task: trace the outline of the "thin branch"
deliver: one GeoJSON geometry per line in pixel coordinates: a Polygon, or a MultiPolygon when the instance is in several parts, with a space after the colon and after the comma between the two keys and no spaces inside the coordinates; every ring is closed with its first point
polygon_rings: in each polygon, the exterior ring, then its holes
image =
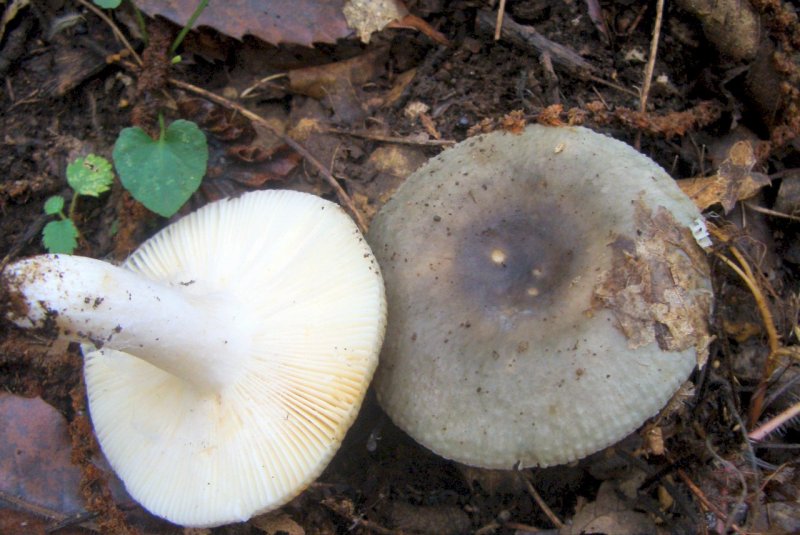
{"type": "Polygon", "coordinates": [[[104,12],[95,6],[90,2],[86,0],[77,0],[82,6],[91,11],[108,25],[117,38],[121,41],[134,59],[139,67],[144,66],[141,58],[125,36],[111,18],[107,16],[104,12]]]}
{"type": "Polygon", "coordinates": [[[505,10],[506,0],[500,0],[500,3],[498,9],[495,28],[494,39],[496,41],[500,40],[501,35],[504,16],[505,10]]]}
{"type": "MultiPolygon", "coordinates": [[[[652,82],[653,73],[656,60],[663,14],[664,0],[657,0],[656,9],[656,14],[650,48],[648,60],[645,67],[644,76],[640,97],[640,109],[641,113],[646,113],[647,107],[647,103],[652,82]]],[[[636,136],[634,145],[637,150],[641,147],[641,130],[638,130],[636,136]]]]}
{"type": "Polygon", "coordinates": [[[775,217],[783,218],[796,221],[800,221],[800,217],[793,215],[759,206],[749,202],[742,203],[748,208],[754,211],[767,215],[775,217]]]}
{"type": "Polygon", "coordinates": [[[330,171],[303,146],[292,138],[277,130],[264,118],[239,104],[221,96],[180,80],[171,78],[167,81],[172,85],[199,95],[206,99],[239,113],[243,116],[268,130],[280,139],[284,143],[299,154],[308,162],[316,168],[334,190],[340,203],[348,210],[361,230],[365,232],[367,228],[366,222],[347,193],[333,176],[330,171]]]}
{"type": "MultiPolygon", "coordinates": [[[[676,472],[680,478],[684,483],[700,502],[705,509],[710,511],[716,515],[721,520],[727,523],[728,519],[727,515],[718,507],[709,500],[705,494],[688,476],[683,469],[679,468],[676,472]]],[[[734,523],[731,523],[729,527],[738,533],[744,533],[741,527],[734,523]]]]}
{"type": "Polygon", "coordinates": [[[529,479],[529,473],[518,472],[518,475],[524,483],[528,492],[533,498],[537,504],[555,527],[559,529],[564,528],[564,523],[557,517],[540,495],[529,479]]]}
{"type": "Polygon", "coordinates": [[[664,0],[657,0],[656,9],[656,16],[650,48],[648,61],[645,67],[644,77],[640,100],[640,112],[646,112],[646,106],[649,95],[656,59],[662,22],[664,6],[664,0]]]}

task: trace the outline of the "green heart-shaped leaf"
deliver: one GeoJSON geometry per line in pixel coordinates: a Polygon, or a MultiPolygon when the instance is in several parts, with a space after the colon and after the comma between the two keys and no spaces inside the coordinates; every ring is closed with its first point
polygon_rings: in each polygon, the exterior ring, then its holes
{"type": "Polygon", "coordinates": [[[100,7],[106,9],[113,9],[117,8],[121,4],[121,0],[94,0],[94,3],[100,7]]]}
{"type": "Polygon", "coordinates": [[[194,122],[183,120],[176,120],[166,129],[160,139],[154,140],[138,127],[126,128],[121,131],[113,149],[113,160],[122,184],[136,199],[149,209],[165,217],[169,217],[178,211],[181,207],[198,188],[206,171],[208,152],[206,137],[194,122]]]}

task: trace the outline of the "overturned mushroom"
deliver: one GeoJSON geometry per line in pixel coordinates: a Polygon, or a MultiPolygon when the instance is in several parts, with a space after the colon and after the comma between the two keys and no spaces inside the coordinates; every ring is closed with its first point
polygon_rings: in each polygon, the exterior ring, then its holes
{"type": "Polygon", "coordinates": [[[380,402],[392,419],[419,442],[445,457],[479,467],[545,466],[573,461],[618,441],[660,410],[707,352],[711,295],[707,264],[690,227],[703,224],[699,211],[660,167],[625,144],[582,128],[529,127],[522,135],[499,132],[470,139],[445,152],[411,175],[376,217],[367,236],[385,275],[390,321],[375,384],[380,402]]]}
{"type": "Polygon", "coordinates": [[[356,415],[376,365],[385,325],[385,302],[381,275],[369,248],[354,223],[337,205],[304,193],[264,191],[211,204],[169,226],[143,245],[120,268],[89,258],[47,255],[20,261],[6,268],[1,282],[12,303],[11,317],[19,326],[55,328],[60,336],[84,343],[85,377],[91,415],[100,446],[132,496],[155,514],[185,526],[210,526],[243,520],[283,504],[312,482],[326,466],[356,415]]]}

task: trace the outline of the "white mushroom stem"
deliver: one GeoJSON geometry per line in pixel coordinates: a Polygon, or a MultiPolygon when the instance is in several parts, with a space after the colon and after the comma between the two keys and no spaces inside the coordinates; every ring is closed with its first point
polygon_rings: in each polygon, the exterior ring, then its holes
{"type": "Polygon", "coordinates": [[[187,290],[195,281],[183,281],[179,287],[148,280],[128,270],[96,259],[64,255],[44,255],[17,262],[6,269],[3,275],[3,283],[12,303],[10,317],[17,325],[27,328],[43,328],[54,325],[60,336],[69,340],[126,352],[186,381],[205,391],[216,392],[235,381],[244,366],[238,364],[248,356],[252,330],[247,326],[246,313],[232,296],[205,292],[201,295],[187,290]],[[227,354],[224,360],[216,357],[227,354]]]}

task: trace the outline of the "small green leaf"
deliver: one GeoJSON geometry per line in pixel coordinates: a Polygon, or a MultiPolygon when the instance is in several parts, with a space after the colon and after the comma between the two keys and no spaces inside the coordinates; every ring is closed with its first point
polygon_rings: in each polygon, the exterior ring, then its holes
{"type": "Polygon", "coordinates": [[[52,196],[45,201],[44,208],[44,212],[48,215],[56,215],[61,213],[64,207],[65,201],[63,197],[59,195],[55,195],[57,196],[52,196]]]}
{"type": "Polygon", "coordinates": [[[77,229],[71,220],[66,219],[58,221],[51,221],[43,228],[43,243],[48,252],[53,253],[58,253],[71,254],[77,246],[77,238],[79,234],[77,229]]]}
{"type": "Polygon", "coordinates": [[[109,189],[113,181],[113,173],[111,164],[107,159],[93,154],[89,154],[84,158],[78,158],[67,166],[67,181],[77,194],[96,197],[109,189]]]}
{"type": "Polygon", "coordinates": [[[194,122],[183,120],[177,120],[168,127],[160,139],[154,140],[138,127],[126,128],[121,131],[113,149],[113,160],[123,186],[140,202],[149,209],[165,217],[173,216],[199,187],[206,170],[208,151],[206,137],[194,122]]]}
{"type": "Polygon", "coordinates": [[[94,4],[104,9],[116,9],[121,4],[121,0],[93,0],[94,4]]]}

